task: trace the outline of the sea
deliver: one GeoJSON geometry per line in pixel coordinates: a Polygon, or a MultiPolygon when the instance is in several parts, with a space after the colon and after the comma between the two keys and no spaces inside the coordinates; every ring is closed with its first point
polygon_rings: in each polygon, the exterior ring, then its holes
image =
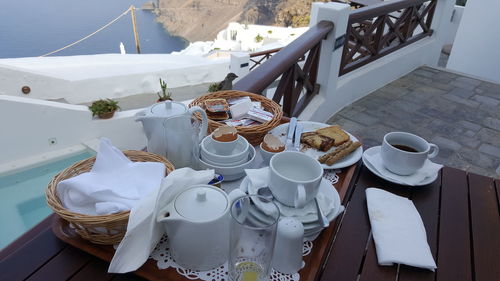
{"type": "MultiPolygon", "coordinates": [[[[138,32],[140,41],[141,53],[145,54],[158,53],[168,53],[184,49],[188,43],[182,38],[170,35],[161,24],[155,21],[155,14],[151,11],[139,9],[146,0],[0,0],[0,58],[37,57],[58,49],[82,38],[94,32],[121,14],[131,5],[135,5],[138,32]]],[[[131,17],[129,13],[102,31],[82,42],[51,56],[85,55],[92,54],[120,53],[120,41],[124,44],[126,53],[135,54],[136,50],[131,17]]]]}

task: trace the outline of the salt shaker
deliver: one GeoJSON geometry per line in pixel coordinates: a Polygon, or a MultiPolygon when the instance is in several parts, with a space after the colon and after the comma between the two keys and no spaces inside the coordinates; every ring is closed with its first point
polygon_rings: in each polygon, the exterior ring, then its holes
{"type": "Polygon", "coordinates": [[[301,222],[291,217],[285,217],[278,222],[277,233],[271,266],[277,271],[287,274],[292,274],[298,272],[302,265],[303,242],[304,228],[301,222]]]}

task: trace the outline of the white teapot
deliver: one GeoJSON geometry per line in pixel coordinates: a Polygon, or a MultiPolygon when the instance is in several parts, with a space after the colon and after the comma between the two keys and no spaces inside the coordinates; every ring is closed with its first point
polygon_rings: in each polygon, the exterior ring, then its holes
{"type": "Polygon", "coordinates": [[[207,133],[208,121],[206,113],[202,108],[195,106],[188,109],[187,106],[179,102],[169,101],[157,103],[141,111],[136,114],[136,121],[141,121],[143,125],[144,131],[148,140],[147,147],[147,151],[160,155],[165,156],[170,159],[176,168],[184,167],[188,161],[184,159],[175,162],[176,155],[167,155],[169,150],[168,145],[172,146],[170,151],[182,153],[195,147],[198,147],[199,142],[205,137],[207,133]],[[196,112],[200,112],[202,119],[199,136],[191,136],[192,129],[191,120],[191,116],[196,112]],[[177,134],[168,131],[169,129],[179,131],[177,134]],[[167,138],[173,138],[172,141],[168,141],[167,138]]]}
{"type": "Polygon", "coordinates": [[[209,270],[220,266],[227,261],[229,252],[229,241],[230,209],[232,202],[236,199],[245,195],[240,189],[236,189],[228,195],[221,189],[208,185],[195,185],[181,192],[163,209],[159,213],[157,221],[162,222],[169,238],[169,245],[172,256],[176,263],[186,268],[194,270],[209,270]]]}

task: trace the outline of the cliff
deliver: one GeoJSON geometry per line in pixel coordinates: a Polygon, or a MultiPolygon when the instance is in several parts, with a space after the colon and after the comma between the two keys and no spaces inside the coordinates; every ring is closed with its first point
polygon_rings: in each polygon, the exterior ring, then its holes
{"type": "Polygon", "coordinates": [[[312,0],[307,0],[303,1],[297,0],[159,0],[159,6],[156,11],[157,15],[157,19],[171,34],[180,36],[191,42],[198,41],[209,41],[214,39],[219,31],[227,27],[228,22],[236,22],[252,24],[274,25],[281,26],[307,26],[309,22],[309,13],[312,0]]]}

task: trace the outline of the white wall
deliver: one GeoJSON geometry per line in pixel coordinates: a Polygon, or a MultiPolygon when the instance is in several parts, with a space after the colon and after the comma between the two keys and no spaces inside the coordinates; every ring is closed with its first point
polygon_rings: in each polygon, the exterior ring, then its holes
{"type": "Polygon", "coordinates": [[[90,112],[86,106],[74,105],[19,97],[5,96],[0,95],[0,165],[5,171],[5,166],[11,162],[21,163],[24,158],[32,159],[37,155],[41,155],[45,158],[50,157],[50,151],[56,154],[60,151],[100,137],[109,137],[114,145],[122,149],[143,149],[146,144],[146,139],[142,131],[142,126],[140,122],[135,122],[133,117],[137,110],[133,110],[115,113],[115,117],[108,120],[93,119],[90,112]],[[56,144],[49,144],[52,139],[56,140],[56,144]]]}
{"type": "Polygon", "coordinates": [[[500,33],[498,30],[498,17],[500,10],[500,0],[468,0],[455,40],[447,65],[447,68],[495,82],[500,84],[500,33]]]}
{"type": "Polygon", "coordinates": [[[229,58],[214,59],[197,56],[160,54],[156,55],[131,55],[107,54],[98,55],[33,58],[0,59],[0,95],[25,96],[21,91],[22,86],[30,86],[31,92],[28,97],[39,99],[64,99],[72,104],[89,102],[103,98],[118,98],[145,93],[153,93],[160,91],[159,78],[165,79],[170,89],[212,82],[221,81],[229,71],[229,58]]]}
{"type": "Polygon", "coordinates": [[[454,9],[452,13],[451,24],[449,32],[448,32],[445,40],[445,44],[453,44],[460,24],[465,8],[466,7],[462,6],[455,5],[454,9]]]}

